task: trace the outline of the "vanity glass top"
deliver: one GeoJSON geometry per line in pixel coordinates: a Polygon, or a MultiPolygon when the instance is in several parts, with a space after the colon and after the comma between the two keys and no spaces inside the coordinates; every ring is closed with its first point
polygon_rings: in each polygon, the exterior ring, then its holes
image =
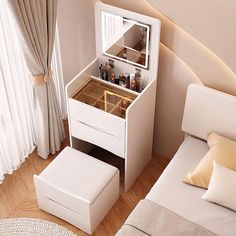
{"type": "Polygon", "coordinates": [[[126,114],[126,110],[129,106],[134,100],[137,96],[137,95],[130,93],[100,81],[99,81],[92,78],[73,96],[73,99],[75,99],[86,104],[90,105],[94,107],[122,118],[125,118],[126,114]]]}

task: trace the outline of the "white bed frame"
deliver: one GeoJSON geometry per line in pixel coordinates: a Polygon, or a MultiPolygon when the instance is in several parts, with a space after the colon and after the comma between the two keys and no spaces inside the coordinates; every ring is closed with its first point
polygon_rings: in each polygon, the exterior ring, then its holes
{"type": "MultiPolygon", "coordinates": [[[[216,132],[226,137],[236,140],[236,97],[224,93],[201,85],[192,84],[188,87],[185,106],[182,125],[182,129],[187,136],[171,161],[151,190],[147,195],[146,199],[164,207],[192,222],[202,226],[210,231],[220,235],[229,236],[234,236],[236,231],[236,216],[234,212],[205,201],[200,198],[206,190],[198,188],[182,183],[183,177],[192,169],[196,166],[209,149],[205,141],[209,132],[216,132]]],[[[133,216],[137,213],[135,207],[133,216]]],[[[129,217],[127,221],[129,222],[129,217]]],[[[128,235],[124,233],[123,235],[128,235]]]]}
{"type": "Polygon", "coordinates": [[[189,134],[205,140],[207,139],[207,134],[213,131],[218,133],[226,137],[236,140],[236,100],[235,96],[230,95],[207,87],[200,85],[195,84],[191,84],[188,88],[186,99],[184,112],[182,124],[182,130],[187,134],[189,134]]]}

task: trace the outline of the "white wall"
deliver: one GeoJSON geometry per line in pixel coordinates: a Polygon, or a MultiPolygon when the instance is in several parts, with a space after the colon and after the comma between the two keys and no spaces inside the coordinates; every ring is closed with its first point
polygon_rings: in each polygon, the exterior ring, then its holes
{"type": "Polygon", "coordinates": [[[95,33],[94,10],[94,4],[97,0],[58,0],[58,26],[61,49],[62,62],[64,79],[65,85],[83,68],[93,59],[95,58],[95,33]]]}

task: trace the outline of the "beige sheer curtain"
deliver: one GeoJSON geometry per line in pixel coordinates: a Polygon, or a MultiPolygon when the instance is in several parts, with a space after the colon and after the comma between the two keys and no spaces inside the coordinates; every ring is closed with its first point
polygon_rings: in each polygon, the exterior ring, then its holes
{"type": "Polygon", "coordinates": [[[55,32],[57,7],[57,0],[7,0],[16,24],[19,30],[18,34],[26,61],[28,67],[32,75],[32,81],[34,88],[34,103],[36,122],[36,140],[38,148],[38,153],[41,157],[46,159],[51,152],[53,154],[60,149],[61,143],[65,137],[64,127],[63,126],[62,117],[55,91],[55,85],[52,78],[53,74],[50,69],[55,32]]]}

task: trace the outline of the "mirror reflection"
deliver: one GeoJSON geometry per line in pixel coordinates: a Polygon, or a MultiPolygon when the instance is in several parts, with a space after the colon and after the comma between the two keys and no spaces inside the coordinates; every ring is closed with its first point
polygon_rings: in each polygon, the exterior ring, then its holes
{"type": "Polygon", "coordinates": [[[149,46],[149,36],[150,30],[149,26],[129,19],[124,18],[118,15],[117,15],[102,11],[102,41],[103,53],[109,56],[135,65],[144,68],[148,68],[149,46]]]}

